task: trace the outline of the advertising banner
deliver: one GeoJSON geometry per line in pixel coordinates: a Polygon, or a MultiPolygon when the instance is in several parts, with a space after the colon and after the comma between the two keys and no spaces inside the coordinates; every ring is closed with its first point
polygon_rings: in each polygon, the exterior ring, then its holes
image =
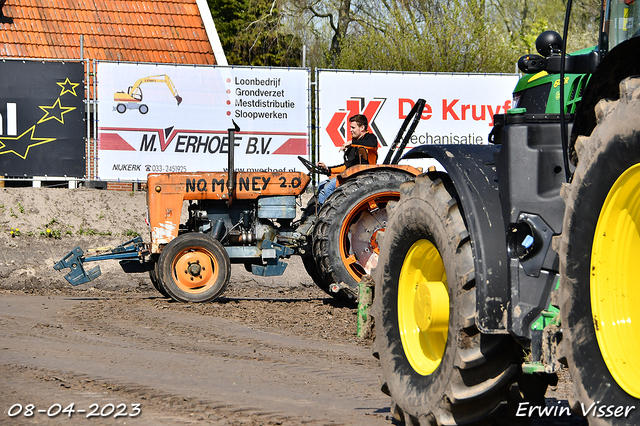
{"type": "Polygon", "coordinates": [[[426,144],[486,144],[493,124],[493,115],[503,113],[511,107],[512,91],[518,80],[518,75],[436,74],[377,72],[364,72],[325,70],[318,72],[319,95],[319,160],[330,166],[343,163],[343,158],[338,148],[351,139],[348,119],[355,114],[365,114],[370,124],[370,131],[376,135],[379,141],[378,164],[383,161],[404,120],[419,97],[426,100],[426,106],[413,136],[404,153],[416,146],[426,144]]]}
{"type": "Polygon", "coordinates": [[[308,156],[308,80],[308,71],[304,69],[209,67],[144,64],[124,64],[100,62],[98,66],[99,131],[98,158],[98,173],[101,180],[146,180],[148,173],[167,172],[226,171],[229,146],[227,131],[236,122],[242,131],[235,133],[234,148],[235,166],[237,171],[284,171],[305,169],[296,156],[308,156]]]}
{"type": "Polygon", "coordinates": [[[0,174],[10,177],[54,176],[83,177],[85,173],[85,139],[86,131],[84,98],[84,64],[80,62],[60,62],[4,60],[0,62],[0,154],[0,174]]]}

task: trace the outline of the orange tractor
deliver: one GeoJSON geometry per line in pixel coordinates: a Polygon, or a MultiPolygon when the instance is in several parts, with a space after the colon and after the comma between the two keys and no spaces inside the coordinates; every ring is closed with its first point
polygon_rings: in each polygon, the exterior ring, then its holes
{"type": "MultiPolygon", "coordinates": [[[[151,242],[146,244],[140,236],[113,249],[87,255],[77,246],[53,267],[58,270],[71,269],[65,277],[73,286],[89,282],[101,274],[99,266],[86,270],[84,263],[118,258],[125,272],[149,272],[154,287],[165,296],[184,302],[205,302],[214,300],[222,294],[230,279],[231,263],[244,264],[246,269],[256,275],[271,276],[283,274],[287,264],[282,260],[294,255],[301,255],[306,269],[319,287],[336,297],[353,302],[358,281],[376,265],[378,253],[378,239],[386,227],[387,206],[399,199],[399,185],[421,173],[418,168],[397,165],[401,151],[407,143],[420,117],[421,109],[414,108],[402,127],[384,164],[352,167],[338,176],[338,187],[318,211],[314,196],[304,210],[301,219],[296,220],[298,200],[311,182],[310,175],[318,171],[312,163],[299,157],[311,173],[293,172],[235,172],[233,149],[229,149],[228,172],[161,173],[148,175],[147,203],[151,242]],[[411,117],[416,117],[392,164],[391,157],[411,117]],[[189,202],[187,220],[182,224],[181,215],[184,202],[189,202]]],[[[232,141],[240,128],[229,129],[228,140],[232,141]]]]}

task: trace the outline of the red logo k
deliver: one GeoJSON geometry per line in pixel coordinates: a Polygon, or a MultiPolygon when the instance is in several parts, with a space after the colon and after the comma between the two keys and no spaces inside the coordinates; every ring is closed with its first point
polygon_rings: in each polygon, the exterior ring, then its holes
{"type": "Polygon", "coordinates": [[[386,98],[376,98],[365,105],[365,98],[351,98],[346,101],[346,110],[340,110],[334,114],[325,130],[336,147],[341,147],[345,143],[351,140],[351,135],[348,129],[348,119],[357,114],[362,114],[366,116],[369,124],[369,129],[375,133],[381,146],[386,146],[386,142],[376,126],[374,121],[386,100],[386,98]]]}

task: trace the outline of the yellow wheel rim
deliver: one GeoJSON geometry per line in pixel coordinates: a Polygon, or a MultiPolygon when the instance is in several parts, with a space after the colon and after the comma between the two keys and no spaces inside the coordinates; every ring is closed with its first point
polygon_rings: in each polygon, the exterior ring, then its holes
{"type": "Polygon", "coordinates": [[[597,223],[592,250],[590,290],[593,319],[598,344],[608,370],[621,388],[635,398],[640,398],[640,366],[638,356],[640,352],[640,315],[638,315],[640,303],[640,287],[637,282],[640,275],[640,182],[640,163],[626,170],[613,185],[605,201],[597,223]]]}
{"type": "Polygon", "coordinates": [[[439,365],[443,356],[447,340],[449,317],[449,300],[446,273],[442,259],[436,247],[429,240],[420,240],[412,245],[405,258],[401,271],[398,286],[398,316],[401,339],[404,351],[410,364],[416,372],[422,375],[428,375],[433,373],[439,365]]]}

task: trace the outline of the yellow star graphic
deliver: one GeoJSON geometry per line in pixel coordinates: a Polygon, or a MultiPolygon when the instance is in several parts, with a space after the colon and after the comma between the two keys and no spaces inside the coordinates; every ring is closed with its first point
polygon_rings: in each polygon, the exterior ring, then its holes
{"type": "Polygon", "coordinates": [[[62,90],[59,96],[61,96],[65,94],[66,93],[71,93],[72,95],[77,97],[76,93],[75,88],[81,84],[79,83],[71,83],[68,77],[64,82],[57,82],[56,84],[60,86],[62,90]]]}
{"type": "Polygon", "coordinates": [[[0,137],[0,155],[5,154],[12,153],[25,160],[31,147],[51,142],[56,140],[56,138],[38,138],[34,137],[36,125],[34,125],[19,136],[15,137],[0,137]],[[30,137],[25,135],[30,134],[30,137]]]}
{"type": "Polygon", "coordinates": [[[55,103],[51,106],[39,106],[39,108],[45,111],[45,115],[35,124],[39,124],[49,120],[54,119],[58,121],[62,124],[64,124],[64,120],[63,115],[77,108],[75,107],[62,107],[60,104],[60,98],[58,98],[55,103]],[[51,112],[52,116],[49,116],[50,112],[49,110],[55,110],[51,112]]]}

